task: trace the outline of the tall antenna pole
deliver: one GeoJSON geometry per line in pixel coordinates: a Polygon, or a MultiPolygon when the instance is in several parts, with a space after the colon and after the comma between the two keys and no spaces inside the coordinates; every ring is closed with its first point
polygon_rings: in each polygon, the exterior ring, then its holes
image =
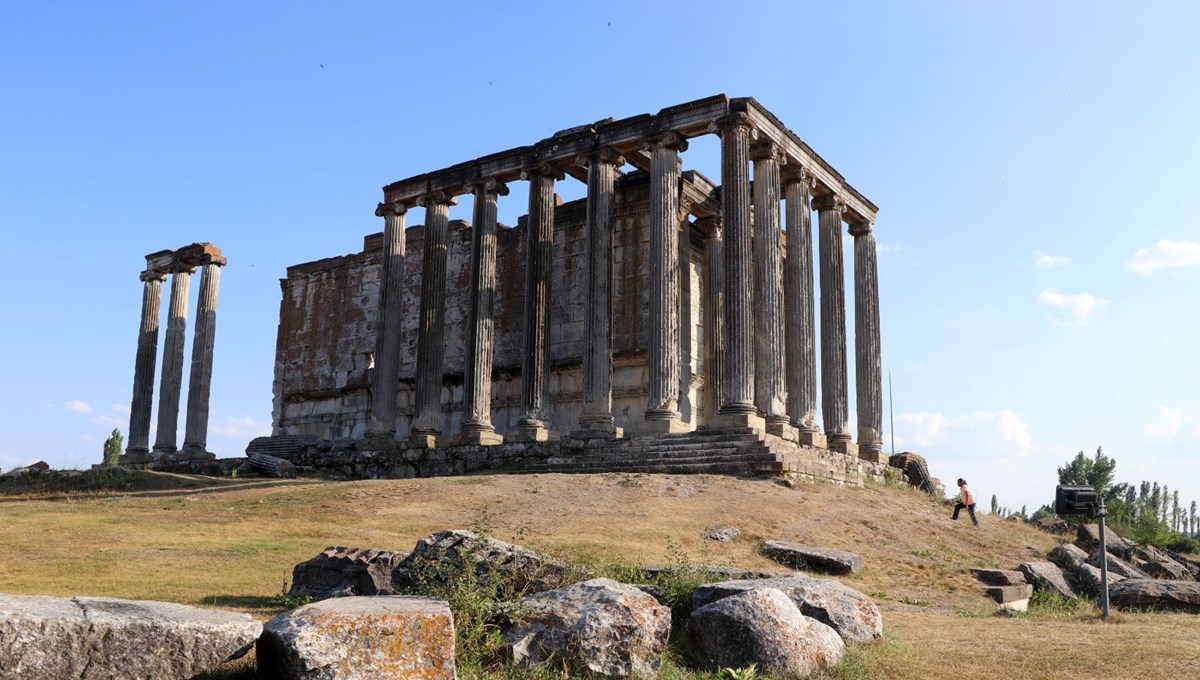
{"type": "Polygon", "coordinates": [[[896,455],[894,432],[894,401],[892,389],[892,374],[889,368],[889,415],[891,435],[891,455],[896,455]]]}

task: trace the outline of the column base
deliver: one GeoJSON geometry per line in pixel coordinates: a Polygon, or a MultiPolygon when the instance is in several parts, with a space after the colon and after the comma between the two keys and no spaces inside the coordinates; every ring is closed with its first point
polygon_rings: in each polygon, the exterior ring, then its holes
{"type": "Polygon", "coordinates": [[[191,445],[185,444],[184,448],[180,451],[169,454],[165,454],[160,460],[180,461],[203,460],[216,460],[216,454],[209,452],[202,446],[191,445]]]}
{"type": "Polygon", "coordinates": [[[882,446],[875,444],[873,445],[859,445],[858,450],[858,455],[861,460],[879,464],[888,464],[888,455],[882,450],[882,446]]]}
{"type": "Polygon", "coordinates": [[[829,448],[828,440],[825,435],[817,431],[813,431],[799,430],[797,434],[797,440],[799,444],[819,448],[825,449],[829,448]]]}
{"type": "Polygon", "coordinates": [[[155,458],[151,453],[149,449],[127,449],[125,453],[120,455],[118,461],[118,465],[143,465],[154,462],[155,458]]]}
{"type": "Polygon", "coordinates": [[[440,433],[432,432],[416,432],[409,435],[407,443],[410,448],[419,448],[428,449],[437,448],[440,437],[440,433]]]}
{"type": "Polygon", "coordinates": [[[616,426],[614,422],[610,421],[581,421],[577,430],[573,431],[570,435],[572,439],[582,440],[597,439],[611,439],[623,437],[624,433],[623,428],[616,426]]]}
{"type": "Polygon", "coordinates": [[[796,442],[798,438],[796,429],[787,422],[772,422],[768,421],[766,424],[766,432],[789,442],[796,442]]]}
{"type": "Polygon", "coordinates": [[[669,418],[649,419],[640,422],[635,426],[634,431],[640,433],[649,433],[664,434],[683,433],[691,431],[690,426],[682,421],[678,416],[669,418]]]}
{"type": "Polygon", "coordinates": [[[761,433],[766,431],[766,424],[764,419],[760,416],[754,413],[720,413],[707,423],[707,427],[716,429],[731,428],[749,428],[761,433]]]}
{"type": "Polygon", "coordinates": [[[505,440],[504,436],[497,433],[491,428],[477,429],[464,430],[459,437],[459,443],[463,445],[490,446],[502,444],[505,440]]]}
{"type": "Polygon", "coordinates": [[[507,440],[514,443],[529,443],[549,441],[553,436],[549,428],[545,426],[518,426],[515,431],[509,433],[507,440]]]}
{"type": "Polygon", "coordinates": [[[828,449],[855,457],[858,457],[858,446],[845,435],[839,437],[835,435],[827,435],[828,439],[828,449]]]}
{"type": "Polygon", "coordinates": [[[356,444],[357,450],[380,450],[398,448],[401,446],[401,442],[396,439],[396,433],[393,431],[368,431],[356,444]]]}

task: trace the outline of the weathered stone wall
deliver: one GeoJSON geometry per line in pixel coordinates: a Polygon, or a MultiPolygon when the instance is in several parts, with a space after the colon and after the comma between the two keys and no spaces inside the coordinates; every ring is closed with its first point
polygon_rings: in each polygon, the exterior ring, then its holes
{"type": "MultiPolygon", "coordinates": [[[[370,405],[368,386],[375,341],[380,281],[382,237],[376,234],[366,237],[363,252],[290,267],[281,284],[283,291],[277,344],[273,418],[274,434],[358,439],[365,433],[370,405]]],[[[613,316],[613,410],[618,425],[630,429],[642,421],[648,395],[648,343],[649,177],[636,174],[619,181],[614,211],[613,316]]],[[[551,303],[549,417],[553,429],[566,434],[578,423],[583,391],[582,360],[586,295],[585,199],[556,207],[551,303]]],[[[492,420],[498,432],[508,432],[518,420],[524,304],[523,295],[525,217],[513,228],[499,226],[498,239],[495,345],[492,420]]],[[[442,434],[453,436],[460,431],[466,334],[470,287],[471,228],[464,220],[449,223],[442,434]]],[[[413,225],[406,232],[400,374],[397,389],[397,432],[400,439],[408,435],[413,412],[418,317],[424,228],[413,225]]],[[[703,420],[697,405],[702,404],[702,297],[703,255],[699,241],[692,241],[690,272],[690,319],[683,319],[692,329],[690,361],[696,374],[683,416],[692,426],[703,420]]]]}

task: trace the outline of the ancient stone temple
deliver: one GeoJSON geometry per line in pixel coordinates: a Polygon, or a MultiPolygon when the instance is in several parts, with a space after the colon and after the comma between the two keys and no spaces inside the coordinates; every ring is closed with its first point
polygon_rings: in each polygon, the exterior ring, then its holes
{"type": "Polygon", "coordinates": [[[142,311],[136,356],[127,449],[120,459],[121,465],[140,466],[161,461],[216,458],[206,450],[216,311],[220,269],[228,262],[219,249],[209,243],[195,243],[177,250],[163,250],[146,256],[147,268],[139,275],[143,285],[142,311]],[[184,441],[182,449],[177,446],[178,419],[183,373],[190,276],[201,268],[200,290],[192,350],[184,441]],[[172,279],[160,386],[156,437],[152,450],[149,439],[161,309],[162,285],[168,277],[172,279]]]}
{"type": "Polygon", "coordinates": [[[793,470],[805,475],[855,483],[883,473],[881,361],[875,238],[871,232],[877,208],[780,121],[753,99],[718,95],[649,114],[570,128],[529,146],[510,149],[389,184],[376,211],[385,229],[366,238],[361,252],[290,267],[285,278],[277,344],[272,437],[254,441],[249,450],[286,456],[299,464],[372,477],[448,474],[501,465],[524,470],[793,470]],[[843,224],[852,238],[856,425],[850,422],[843,224]],[[682,166],[689,138],[710,134],[720,137],[721,176],[718,182],[682,166]],[[528,211],[512,226],[497,224],[497,208],[513,182],[529,182],[528,211]],[[563,203],[554,190],[563,181],[580,181],[587,186],[587,198],[563,203]],[[472,221],[449,220],[449,208],[464,194],[472,198],[472,221]],[[419,210],[425,224],[407,227],[406,220],[419,210]]]}

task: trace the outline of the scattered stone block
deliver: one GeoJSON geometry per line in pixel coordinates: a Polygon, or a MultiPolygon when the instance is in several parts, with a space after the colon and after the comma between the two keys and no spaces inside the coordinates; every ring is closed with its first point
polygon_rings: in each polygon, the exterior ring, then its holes
{"type": "Polygon", "coordinates": [[[1048,561],[1032,561],[1021,564],[1018,569],[1036,589],[1057,594],[1072,599],[1077,599],[1078,595],[1068,583],[1061,569],[1053,563],[1048,561]]]}
{"type": "Polygon", "coordinates": [[[636,587],[602,577],[522,599],[514,617],[518,621],[504,631],[504,638],[515,662],[521,665],[533,666],[551,659],[565,662],[573,669],[608,676],[624,677],[633,675],[651,677],[657,674],[670,635],[671,611],[652,596],[636,587]]]}
{"type": "Polygon", "coordinates": [[[1062,543],[1051,551],[1049,559],[1066,572],[1077,566],[1086,563],[1088,558],[1088,553],[1073,544],[1067,543],[1062,543]]]}
{"type": "Polygon", "coordinates": [[[311,604],[286,612],[267,622],[257,646],[257,662],[260,676],[272,680],[344,680],[372,678],[424,678],[446,680],[455,680],[455,632],[452,614],[446,602],[427,598],[400,596],[334,598],[311,604]]]}
{"type": "Polygon", "coordinates": [[[398,585],[406,582],[399,572],[404,556],[396,552],[371,548],[342,547],[335,546],[327,548],[311,559],[294,566],[290,596],[309,596],[319,600],[334,597],[388,595],[399,594],[398,585]]]}
{"type": "Polygon", "coordinates": [[[790,577],[752,580],[730,581],[706,584],[699,587],[693,592],[693,608],[697,609],[727,597],[752,590],[764,588],[775,588],[790,597],[803,614],[831,627],[847,642],[867,642],[882,636],[882,616],[875,602],[862,593],[833,579],[817,578],[801,575],[795,575],[790,577]]]}
{"type": "Polygon", "coordinates": [[[1024,574],[1020,571],[1016,571],[982,568],[970,568],[970,572],[982,583],[995,586],[1010,586],[1025,585],[1027,581],[1024,574]]]}
{"type": "Polygon", "coordinates": [[[687,625],[687,632],[692,648],[707,663],[716,668],[741,668],[755,664],[760,672],[805,676],[839,661],[844,654],[845,648],[842,638],[829,626],[803,615],[790,597],[776,588],[759,588],[723,598],[693,611],[687,625]]]}
{"type": "MultiPolygon", "coordinates": [[[[1076,545],[1086,552],[1091,553],[1098,547],[1100,534],[1099,524],[1081,524],[1078,529],[1076,545]]],[[[1127,560],[1133,547],[1132,543],[1121,537],[1106,526],[1105,533],[1106,551],[1127,560]]]]}
{"type": "Polygon", "coordinates": [[[192,607],[173,603],[88,597],[67,598],[0,594],[0,677],[27,680],[62,680],[72,678],[149,678],[168,680],[190,678],[224,662],[243,656],[255,644],[263,625],[244,614],[192,607]]]}
{"type": "Polygon", "coordinates": [[[484,581],[494,578],[511,580],[516,592],[541,592],[571,581],[582,575],[582,569],[520,546],[464,530],[443,530],[418,540],[411,554],[404,558],[400,566],[408,582],[405,587],[410,588],[422,583],[443,581],[467,568],[473,568],[477,578],[484,581]]]}
{"type": "Polygon", "coordinates": [[[286,459],[262,453],[254,453],[249,455],[245,464],[249,469],[258,474],[270,477],[283,478],[294,478],[297,473],[296,466],[286,459]]]}
{"type": "MultiPolygon", "coordinates": [[[[1108,565],[1108,570],[1110,574],[1115,574],[1124,578],[1146,579],[1151,578],[1147,573],[1134,567],[1112,553],[1106,554],[1108,565]]],[[[1101,556],[1098,546],[1088,557],[1087,564],[1095,567],[1100,568],[1101,564],[1101,556]]]]}
{"type": "Polygon", "coordinates": [[[838,575],[859,572],[863,565],[863,559],[859,554],[832,549],[814,547],[786,541],[769,540],[763,543],[762,554],[787,566],[800,570],[821,572],[838,575]]]}
{"type": "MultiPolygon", "coordinates": [[[[1089,564],[1083,563],[1071,568],[1065,572],[1068,580],[1077,593],[1091,597],[1097,597],[1101,590],[1101,570],[1089,564]]],[[[1117,582],[1122,581],[1123,577],[1110,571],[1109,576],[1110,587],[1117,582]]]]}
{"type": "Polygon", "coordinates": [[[1142,608],[1200,613],[1200,582],[1179,581],[1156,579],[1127,579],[1110,587],[1110,603],[1116,608],[1142,608]]]}
{"type": "Polygon", "coordinates": [[[708,539],[720,542],[731,542],[741,535],[740,529],[733,527],[720,527],[709,530],[705,535],[708,539]]]}
{"type": "Polygon", "coordinates": [[[998,586],[988,586],[986,589],[986,595],[999,604],[1003,605],[1022,600],[1027,600],[1032,597],[1033,591],[1033,586],[1028,584],[1022,585],[998,586]]]}

